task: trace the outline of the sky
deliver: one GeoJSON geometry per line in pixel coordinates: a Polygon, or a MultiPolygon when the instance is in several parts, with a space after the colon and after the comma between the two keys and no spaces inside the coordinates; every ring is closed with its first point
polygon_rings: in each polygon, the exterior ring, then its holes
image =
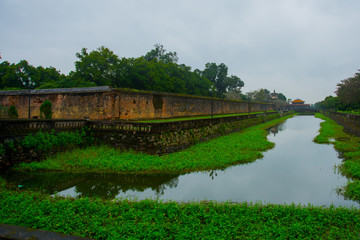
{"type": "Polygon", "coordinates": [[[80,0],[0,0],[0,45],[1,61],[16,63],[24,59],[34,66],[53,67],[66,74],[75,69],[76,53],[85,48],[91,51],[103,46],[107,47],[120,57],[141,57],[153,48],[155,44],[162,44],[167,51],[177,52],[179,63],[203,70],[207,62],[223,63],[228,66],[229,75],[236,75],[244,81],[243,93],[263,88],[282,93],[288,98],[294,99],[299,98],[308,103],[315,103],[330,95],[335,96],[336,85],[342,80],[353,76],[360,67],[359,57],[360,51],[360,0],[354,0],[206,0],[80,0]]]}

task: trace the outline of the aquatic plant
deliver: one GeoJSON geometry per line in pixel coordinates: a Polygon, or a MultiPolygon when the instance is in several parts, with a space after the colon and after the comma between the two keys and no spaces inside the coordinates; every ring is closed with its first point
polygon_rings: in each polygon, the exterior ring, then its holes
{"type": "Polygon", "coordinates": [[[226,202],[222,203],[210,201],[182,203],[174,202],[163,202],[154,200],[132,201],[124,200],[109,201],[93,198],[83,198],[79,199],[54,197],[28,191],[17,191],[0,188],[0,222],[4,224],[18,225],[42,230],[53,231],[96,239],[226,239],[358,239],[360,227],[360,210],[356,209],[338,208],[333,207],[327,208],[311,206],[262,204],[245,202],[241,203],[226,202]]]}
{"type": "Polygon", "coordinates": [[[343,127],[332,120],[328,118],[321,114],[316,114],[316,117],[323,119],[319,133],[313,140],[318,143],[322,143],[333,144],[335,148],[345,160],[338,166],[339,172],[352,180],[347,183],[348,184],[339,191],[347,198],[355,200],[360,201],[360,137],[358,137],[348,134],[343,131],[343,127]]]}

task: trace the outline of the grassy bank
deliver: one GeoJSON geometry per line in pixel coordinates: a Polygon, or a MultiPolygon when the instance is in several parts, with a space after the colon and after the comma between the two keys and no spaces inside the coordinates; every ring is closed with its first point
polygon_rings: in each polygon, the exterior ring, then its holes
{"type": "Polygon", "coordinates": [[[319,135],[315,137],[314,141],[318,143],[322,143],[333,144],[336,150],[340,152],[345,161],[342,162],[338,168],[342,174],[351,179],[345,187],[341,190],[345,197],[353,200],[360,201],[360,138],[345,133],[342,126],[337,124],[336,122],[326,117],[321,114],[316,114],[316,117],[326,120],[321,123],[321,127],[319,135]]]}
{"type": "Polygon", "coordinates": [[[28,164],[22,163],[16,168],[19,170],[33,171],[40,170],[49,170],[73,172],[87,172],[91,171],[104,172],[143,173],[157,173],[161,172],[168,173],[183,173],[187,172],[205,170],[226,168],[230,165],[241,163],[248,163],[263,157],[261,152],[271,148],[275,145],[266,139],[267,133],[266,129],[285,120],[292,116],[288,116],[283,118],[278,119],[246,129],[242,131],[223,136],[213,140],[195,145],[183,151],[162,156],[150,155],[142,153],[137,153],[129,151],[126,152],[105,146],[89,147],[85,149],[77,149],[64,153],[60,153],[41,162],[33,162],[28,164]]]}
{"type": "Polygon", "coordinates": [[[145,200],[137,202],[124,200],[112,201],[85,198],[79,199],[70,199],[46,196],[39,193],[11,191],[2,187],[0,191],[0,223],[16,225],[98,239],[251,239],[358,239],[360,228],[360,211],[356,209],[336,208],[327,208],[310,206],[304,207],[292,205],[267,205],[243,203],[221,203],[211,202],[189,203],[164,202],[149,200],[145,200]]]}

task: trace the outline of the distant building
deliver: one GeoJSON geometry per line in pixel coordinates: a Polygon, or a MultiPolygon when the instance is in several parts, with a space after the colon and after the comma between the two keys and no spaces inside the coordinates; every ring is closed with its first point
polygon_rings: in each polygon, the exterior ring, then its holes
{"type": "Polygon", "coordinates": [[[277,100],[278,99],[278,95],[275,91],[275,89],[273,93],[270,93],[271,100],[277,100]]]}
{"type": "Polygon", "coordinates": [[[298,98],[294,100],[290,103],[292,104],[288,104],[287,107],[289,110],[302,111],[309,110],[310,108],[310,104],[305,104],[305,101],[302,100],[298,98]]]}
{"type": "Polygon", "coordinates": [[[296,105],[298,104],[302,104],[306,103],[302,100],[300,99],[296,99],[292,101],[293,102],[291,103],[296,105]]]}

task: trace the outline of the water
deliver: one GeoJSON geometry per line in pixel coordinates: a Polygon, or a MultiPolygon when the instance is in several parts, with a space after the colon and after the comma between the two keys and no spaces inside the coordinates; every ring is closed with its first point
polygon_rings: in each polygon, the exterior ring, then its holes
{"type": "Polygon", "coordinates": [[[275,148],[264,153],[264,158],[250,164],[233,166],[221,171],[200,172],[181,175],[130,176],[113,174],[78,174],[50,173],[23,174],[15,173],[5,176],[8,182],[12,182],[22,188],[29,188],[41,190],[51,194],[56,194],[64,196],[86,196],[91,197],[96,196],[108,199],[120,198],[143,199],[148,198],[181,201],[195,201],[208,200],[242,202],[243,201],[282,204],[283,203],[308,204],[324,206],[352,206],[359,207],[358,203],[344,199],[336,190],[346,184],[347,179],[336,172],[335,166],[342,162],[332,145],[322,145],[312,142],[320,127],[321,120],[310,116],[297,116],[288,120],[284,123],[271,129],[268,139],[276,144],[275,148]]]}

